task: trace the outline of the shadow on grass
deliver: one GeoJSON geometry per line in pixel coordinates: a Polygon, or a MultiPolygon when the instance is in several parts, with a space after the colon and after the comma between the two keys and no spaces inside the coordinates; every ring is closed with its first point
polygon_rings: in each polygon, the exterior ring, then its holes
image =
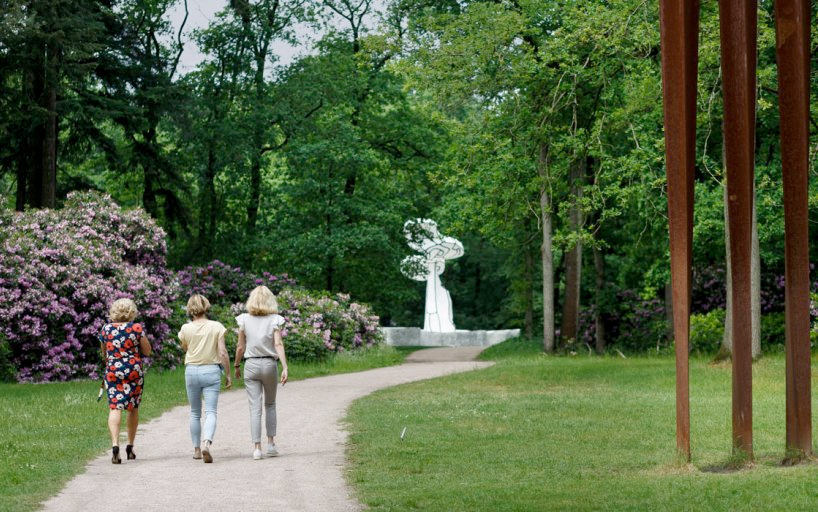
{"type": "Polygon", "coordinates": [[[773,456],[760,457],[752,459],[745,454],[735,455],[731,457],[723,463],[705,466],[700,468],[700,472],[715,474],[728,474],[755,469],[759,467],[772,468],[787,468],[799,465],[815,464],[818,460],[815,455],[808,455],[798,451],[788,451],[783,459],[773,456]]]}

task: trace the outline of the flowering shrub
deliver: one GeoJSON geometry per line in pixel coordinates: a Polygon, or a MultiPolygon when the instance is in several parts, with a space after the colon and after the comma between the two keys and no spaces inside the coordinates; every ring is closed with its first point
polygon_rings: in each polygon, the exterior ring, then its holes
{"type": "MultiPolygon", "coordinates": [[[[726,309],[726,273],[723,267],[707,267],[694,269],[692,285],[692,313],[707,313],[713,309],[726,309]]],[[[761,274],[760,291],[760,305],[762,314],[784,311],[785,303],[785,279],[784,275],[771,272],[766,272],[761,274]]],[[[810,289],[814,292],[818,292],[818,280],[811,283],[810,289]]],[[[810,271],[814,271],[814,264],[810,264],[810,271]]]]}
{"type": "Polygon", "coordinates": [[[689,341],[691,350],[708,354],[714,354],[718,351],[722,344],[724,333],[725,311],[722,309],[714,309],[706,313],[699,313],[690,315],[690,324],[689,341]]]}
{"type": "Polygon", "coordinates": [[[168,318],[169,274],[165,267],[165,233],[141,210],[123,211],[109,196],[84,192],[70,194],[62,210],[34,210],[18,213],[3,210],[0,215],[0,336],[5,338],[10,359],[17,371],[16,379],[23,382],[63,380],[79,377],[96,378],[101,358],[97,334],[106,321],[109,302],[122,297],[133,297],[140,311],[138,319],[144,324],[157,356],[153,363],[173,364],[162,359],[162,343],[170,330],[164,319],[168,318]]]}
{"type": "Polygon", "coordinates": [[[378,327],[379,317],[373,314],[368,306],[350,301],[349,295],[339,294],[333,296],[313,294],[309,292],[290,289],[285,289],[278,297],[282,315],[285,319],[285,325],[282,331],[288,357],[294,360],[321,360],[331,353],[370,347],[383,341],[382,335],[378,327]]]}
{"type": "MultiPolygon", "coordinates": [[[[652,348],[658,349],[668,346],[667,334],[668,328],[664,301],[656,298],[650,299],[644,299],[631,290],[624,290],[616,294],[615,309],[603,315],[606,328],[607,344],[625,350],[640,351],[652,348]]],[[[596,334],[594,319],[594,310],[589,307],[581,312],[579,326],[581,334],[581,342],[594,347],[596,334]]]]}
{"type": "Polygon", "coordinates": [[[204,266],[196,267],[189,266],[177,272],[175,278],[179,293],[180,300],[186,300],[191,294],[201,294],[214,304],[218,302],[229,304],[245,302],[251,290],[257,286],[264,285],[277,294],[286,287],[294,287],[298,283],[286,274],[274,275],[268,272],[264,272],[260,275],[244,272],[241,268],[228,265],[216,259],[204,266]]]}
{"type": "MultiPolygon", "coordinates": [[[[235,327],[235,317],[245,311],[244,304],[252,289],[260,285],[265,285],[277,295],[280,311],[286,322],[282,331],[289,360],[320,360],[332,353],[367,347],[382,342],[382,335],[378,329],[379,317],[373,314],[368,306],[353,302],[348,295],[338,294],[333,297],[317,292],[311,292],[298,289],[296,281],[285,274],[275,275],[265,272],[260,275],[245,272],[239,267],[234,267],[216,260],[202,267],[188,267],[176,273],[175,282],[179,293],[178,300],[174,305],[174,322],[180,324],[185,321],[183,309],[187,299],[192,293],[201,293],[213,304],[209,317],[226,325],[231,333],[235,327]],[[229,311],[224,307],[230,303],[229,311]]],[[[228,347],[234,346],[235,341],[228,335],[228,347]]]]}
{"type": "Polygon", "coordinates": [[[691,309],[693,313],[707,313],[713,310],[724,309],[726,304],[726,272],[724,267],[709,266],[707,267],[697,267],[693,269],[691,287],[692,291],[691,309]]]}

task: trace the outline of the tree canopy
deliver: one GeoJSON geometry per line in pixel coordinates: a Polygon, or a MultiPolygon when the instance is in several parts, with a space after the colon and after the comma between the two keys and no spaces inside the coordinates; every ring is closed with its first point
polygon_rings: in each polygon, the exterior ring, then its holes
{"type": "MultiPolygon", "coordinates": [[[[0,185],[5,206],[19,210],[61,207],[70,191],[94,189],[109,194],[120,206],[143,208],[168,235],[168,264],[176,268],[218,259],[258,272],[287,273],[309,288],[347,294],[372,305],[386,325],[421,325],[423,309],[423,286],[401,275],[400,261],[411,253],[401,229],[409,218],[433,217],[445,233],[464,242],[465,257],[448,264],[442,280],[451,293],[457,327],[475,329],[521,327],[528,336],[541,336],[547,351],[583,343],[634,348],[665,346],[664,295],[669,276],[662,117],[658,6],[643,0],[573,1],[391,0],[383,4],[329,0],[232,0],[186,43],[169,16],[180,0],[1,0],[0,7],[0,185]],[[193,71],[180,73],[180,56],[194,42],[205,57],[193,71]],[[275,50],[282,41],[310,50],[285,64],[275,50]],[[316,27],[319,37],[307,39],[303,27],[316,27]]],[[[696,188],[694,312],[723,308],[724,258],[721,82],[716,2],[702,2],[696,188]]],[[[766,313],[783,308],[779,277],[783,274],[783,220],[772,4],[762,2],[759,21],[757,141],[756,145],[758,222],[766,313]]],[[[811,120],[812,170],[818,122],[811,120]]],[[[818,112],[818,82],[813,81],[812,109],[818,112]]],[[[818,209],[818,195],[812,182],[809,207],[818,209]]]]}

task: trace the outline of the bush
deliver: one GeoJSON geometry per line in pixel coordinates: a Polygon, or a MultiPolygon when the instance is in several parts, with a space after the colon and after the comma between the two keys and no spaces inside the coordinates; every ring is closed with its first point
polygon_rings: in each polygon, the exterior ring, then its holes
{"type": "Polygon", "coordinates": [[[209,317],[222,323],[229,329],[226,339],[229,353],[233,354],[237,340],[235,317],[245,311],[244,304],[251,290],[259,285],[265,285],[277,295],[280,312],[286,322],[282,331],[288,360],[319,361],[336,352],[350,351],[382,343],[382,334],[378,328],[379,317],[373,314],[368,306],[351,301],[349,295],[341,294],[331,296],[324,292],[310,292],[298,288],[295,280],[284,274],[277,276],[266,272],[259,275],[245,272],[239,267],[233,267],[217,260],[203,267],[189,267],[177,273],[175,279],[179,292],[179,297],[173,308],[172,326],[180,326],[187,321],[184,309],[189,294],[199,293],[208,298],[212,305],[209,317]]]}
{"type": "Polygon", "coordinates": [[[0,241],[4,249],[0,253],[0,334],[6,338],[18,381],[47,381],[86,377],[96,378],[101,361],[97,334],[107,318],[108,305],[116,298],[129,297],[134,299],[140,312],[138,320],[143,322],[157,356],[152,362],[164,364],[162,343],[169,331],[166,321],[170,314],[167,301],[172,295],[165,263],[165,233],[142,210],[122,211],[109,196],[85,192],[70,194],[62,210],[41,209],[14,214],[6,210],[0,217],[0,241]]]}
{"type": "Polygon", "coordinates": [[[16,374],[16,369],[12,361],[12,353],[10,348],[8,342],[2,334],[0,334],[0,382],[10,382],[14,381],[16,374]]]}
{"type": "MultiPolygon", "coordinates": [[[[607,345],[623,350],[639,352],[654,349],[663,348],[668,345],[668,326],[664,301],[656,298],[650,299],[645,299],[629,289],[616,294],[614,310],[602,316],[606,327],[607,345]]],[[[594,308],[587,308],[581,313],[579,326],[581,342],[593,347],[595,342],[594,308]]]]}
{"type": "Polygon", "coordinates": [[[692,314],[690,317],[690,346],[692,350],[707,354],[714,354],[718,352],[722,344],[724,333],[724,329],[725,311],[721,309],[713,309],[707,313],[701,314],[692,314]]]}
{"type": "Polygon", "coordinates": [[[286,322],[282,333],[284,337],[288,357],[294,360],[321,360],[331,353],[353,350],[378,344],[383,341],[382,334],[378,328],[379,318],[371,312],[368,306],[350,301],[349,295],[337,294],[333,297],[328,295],[296,290],[284,290],[279,297],[281,310],[286,322]]]}
{"type": "Polygon", "coordinates": [[[762,351],[770,347],[783,347],[785,344],[785,325],[786,321],[784,312],[777,312],[761,315],[761,341],[762,351]]]}
{"type": "Polygon", "coordinates": [[[218,260],[214,260],[206,265],[199,267],[189,266],[177,272],[175,278],[180,300],[186,301],[191,294],[200,294],[206,297],[213,304],[219,303],[227,305],[241,302],[245,302],[251,290],[260,285],[265,285],[276,294],[280,293],[284,288],[296,287],[297,282],[286,274],[276,275],[264,271],[261,275],[245,272],[238,266],[231,266],[218,260]]]}

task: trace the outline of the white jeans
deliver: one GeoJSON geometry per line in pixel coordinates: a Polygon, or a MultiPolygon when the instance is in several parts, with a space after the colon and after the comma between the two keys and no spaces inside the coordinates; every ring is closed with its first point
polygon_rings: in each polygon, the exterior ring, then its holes
{"type": "Polygon", "coordinates": [[[276,435],[277,418],[276,413],[276,396],[278,377],[277,361],[272,358],[249,358],[245,359],[244,373],[245,387],[249,403],[250,419],[250,426],[252,442],[261,443],[261,427],[262,405],[263,404],[267,437],[272,437],[276,435]]]}

